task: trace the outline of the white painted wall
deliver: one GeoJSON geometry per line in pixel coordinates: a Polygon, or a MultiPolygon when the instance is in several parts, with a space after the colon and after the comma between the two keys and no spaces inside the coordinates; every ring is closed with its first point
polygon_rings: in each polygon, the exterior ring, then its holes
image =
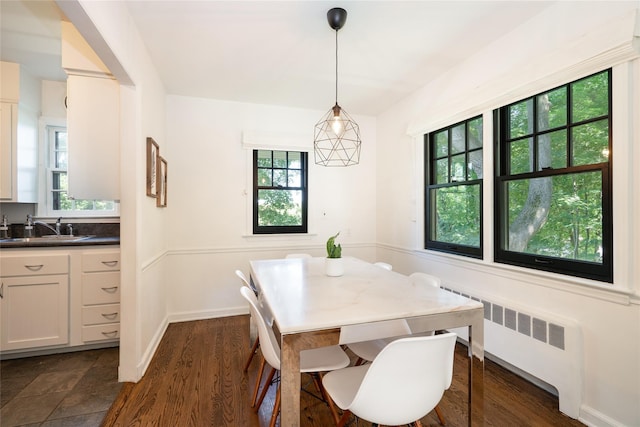
{"type": "Polygon", "coordinates": [[[638,55],[631,44],[632,34],[638,35],[636,11],[639,2],[618,3],[604,2],[595,3],[559,2],[521,27],[479,52],[465,63],[378,117],[377,212],[378,257],[393,264],[395,270],[405,273],[424,271],[441,276],[444,285],[488,300],[497,300],[519,307],[527,307],[577,321],[582,327],[585,350],[583,396],[580,419],[589,425],[608,426],[640,426],[640,271],[638,267],[640,232],[637,221],[640,216],[640,177],[635,166],[640,160],[640,61],[628,59],[638,55]],[[624,84],[614,91],[614,194],[615,284],[607,285],[499,265],[492,262],[493,211],[491,170],[492,158],[491,109],[614,65],[614,81],[624,84]],[[424,238],[423,211],[423,133],[485,112],[485,153],[484,260],[478,261],[422,250],[424,238]]]}
{"type": "Polygon", "coordinates": [[[282,257],[288,252],[309,252],[318,256],[324,256],[326,239],[339,231],[344,254],[373,259],[375,244],[375,179],[376,149],[375,118],[354,116],[360,128],[363,143],[360,165],[344,168],[327,168],[314,165],[312,147],[314,126],[324,112],[281,107],[249,104],[176,96],[167,96],[167,138],[170,142],[168,198],[169,226],[165,231],[169,236],[171,266],[168,270],[169,313],[177,318],[201,317],[241,311],[246,313],[246,307],[237,291],[240,283],[234,273],[235,268],[248,272],[248,259],[282,257]],[[252,164],[252,150],[259,146],[265,148],[309,151],[309,236],[251,236],[252,164]]]}
{"type": "Polygon", "coordinates": [[[61,8],[121,84],[121,286],[121,303],[122,317],[119,377],[120,381],[138,381],[143,374],[167,325],[167,303],[165,274],[166,254],[168,247],[167,235],[162,231],[167,229],[167,210],[156,207],[155,199],[147,197],[145,187],[146,155],[146,137],[151,136],[159,143],[161,156],[169,152],[169,143],[165,138],[165,93],[164,88],[132,21],[124,2],[97,2],[80,0],[58,2],[61,8]]]}

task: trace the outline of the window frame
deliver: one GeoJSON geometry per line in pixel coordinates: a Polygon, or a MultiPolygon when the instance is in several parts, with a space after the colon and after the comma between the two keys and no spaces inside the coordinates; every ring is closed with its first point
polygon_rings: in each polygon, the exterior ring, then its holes
{"type": "Polygon", "coordinates": [[[599,281],[613,284],[613,189],[612,180],[613,158],[612,154],[613,136],[613,77],[612,68],[608,68],[569,82],[551,89],[545,90],[495,109],[493,113],[494,127],[494,262],[599,281]],[[512,251],[504,248],[509,238],[507,182],[549,177],[570,176],[600,170],[602,178],[602,263],[512,251]],[[509,166],[510,155],[509,148],[510,142],[518,138],[509,138],[509,122],[508,117],[509,107],[532,99],[533,109],[537,113],[537,97],[561,88],[566,88],[567,93],[566,120],[565,125],[542,130],[538,130],[538,115],[533,116],[533,130],[529,136],[535,141],[538,136],[552,133],[562,129],[566,130],[567,161],[565,168],[539,168],[535,149],[531,159],[532,171],[510,174],[509,166]],[[573,166],[570,154],[572,147],[571,130],[586,123],[596,122],[606,118],[608,126],[608,160],[604,162],[573,166]],[[583,120],[572,121],[572,110],[571,89],[572,85],[604,72],[608,73],[608,111],[606,116],[598,116],[583,120]]]}
{"type": "Polygon", "coordinates": [[[308,233],[308,152],[295,150],[255,149],[252,152],[253,193],[252,200],[252,222],[253,234],[257,235],[274,234],[304,234],[308,233]],[[287,225],[269,226],[259,225],[258,195],[259,191],[264,189],[288,191],[295,190],[301,191],[301,212],[302,220],[300,225],[287,225]],[[301,174],[300,181],[301,187],[271,185],[267,186],[261,186],[258,182],[258,163],[258,153],[261,151],[270,151],[272,158],[272,166],[268,169],[288,170],[288,159],[289,153],[296,153],[300,155],[301,166],[299,170],[301,174]],[[284,168],[274,167],[273,162],[273,156],[275,152],[286,153],[287,159],[287,167],[284,168]]]}
{"type": "MultiPolygon", "coordinates": [[[[479,151],[484,153],[484,136],[481,140],[482,146],[475,148],[469,148],[469,123],[476,120],[480,119],[481,128],[483,127],[484,117],[482,113],[467,119],[439,129],[424,135],[424,161],[425,167],[424,184],[425,192],[424,196],[425,212],[424,247],[426,249],[479,259],[483,258],[484,239],[483,224],[483,178],[459,181],[451,181],[451,158],[461,154],[465,154],[465,164],[469,165],[469,153],[479,151]],[[478,186],[479,208],[478,216],[479,220],[479,247],[435,240],[431,237],[433,233],[436,213],[433,209],[435,205],[431,195],[433,190],[444,188],[460,187],[463,186],[478,186]],[[462,125],[465,127],[465,150],[453,153],[451,149],[451,134],[453,129],[462,125]],[[448,183],[437,183],[437,171],[432,165],[435,159],[448,159],[448,183]],[[436,135],[448,131],[448,155],[439,157],[433,155],[436,151],[436,135]]],[[[465,169],[468,179],[468,165],[465,169]]],[[[483,158],[483,177],[485,167],[483,158]]]]}

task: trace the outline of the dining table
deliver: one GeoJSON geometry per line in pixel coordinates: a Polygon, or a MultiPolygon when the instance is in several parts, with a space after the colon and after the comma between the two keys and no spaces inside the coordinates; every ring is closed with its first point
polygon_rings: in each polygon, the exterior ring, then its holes
{"type": "Polygon", "coordinates": [[[250,277],[258,290],[258,298],[261,306],[272,315],[274,332],[280,338],[281,356],[281,427],[300,427],[300,351],[320,347],[348,343],[340,339],[341,328],[353,325],[371,324],[396,319],[406,319],[413,333],[468,327],[468,426],[482,425],[484,420],[484,360],[483,333],[484,311],[482,302],[439,288],[412,283],[409,276],[385,269],[355,257],[343,257],[344,273],[339,277],[328,276],[325,272],[325,257],[250,260],[250,277]]]}

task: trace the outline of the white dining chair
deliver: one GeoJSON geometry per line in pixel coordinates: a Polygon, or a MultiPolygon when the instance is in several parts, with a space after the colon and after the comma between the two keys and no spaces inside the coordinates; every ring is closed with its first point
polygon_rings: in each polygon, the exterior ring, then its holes
{"type": "Polygon", "coordinates": [[[392,265],[384,262],[376,262],[373,264],[379,267],[383,268],[389,271],[392,271],[392,265]]]}
{"type": "MultiPolygon", "coordinates": [[[[245,372],[247,372],[250,365],[260,345],[259,336],[257,336],[253,344],[243,370],[245,372]]],[[[243,284],[245,286],[253,291],[255,296],[257,294],[257,289],[254,288],[247,279],[243,272],[240,270],[235,270],[235,274],[239,277],[243,284]]]]}
{"type": "Polygon", "coordinates": [[[404,318],[385,321],[345,326],[341,328],[340,338],[339,340],[340,344],[346,344],[348,347],[358,358],[355,363],[355,365],[373,361],[382,349],[392,341],[400,337],[406,336],[411,334],[411,330],[408,323],[404,318]]]}
{"type": "Polygon", "coordinates": [[[403,338],[393,341],[385,347],[371,364],[349,367],[327,373],[322,381],[326,391],[335,404],[344,411],[338,422],[338,427],[344,426],[353,414],[372,423],[395,426],[413,423],[417,426],[421,426],[420,419],[434,409],[452,382],[453,365],[456,334],[448,333],[439,335],[403,338]]]}
{"type": "MultiPolygon", "coordinates": [[[[263,357],[252,398],[252,405],[257,412],[262,403],[276,371],[280,369],[280,348],[272,328],[268,327],[263,316],[256,297],[248,288],[242,287],[240,291],[243,297],[248,301],[252,315],[256,319],[263,357]],[[262,374],[266,363],[270,365],[271,369],[264,384],[260,397],[256,400],[260,385],[262,374]]],[[[338,345],[300,351],[300,373],[310,373],[314,382],[322,396],[328,404],[337,423],[337,412],[332,401],[326,394],[319,373],[343,368],[349,365],[350,359],[338,345]]],[[[280,383],[278,383],[275,402],[270,422],[270,427],[275,426],[280,407],[280,383]]]]}
{"type": "Polygon", "coordinates": [[[309,254],[305,253],[290,253],[285,256],[285,258],[289,259],[296,258],[309,258],[313,257],[309,254]]]}
{"type": "Polygon", "coordinates": [[[431,286],[436,288],[440,288],[441,284],[441,280],[439,277],[425,273],[421,272],[415,272],[409,275],[411,283],[418,285],[431,286]]]}

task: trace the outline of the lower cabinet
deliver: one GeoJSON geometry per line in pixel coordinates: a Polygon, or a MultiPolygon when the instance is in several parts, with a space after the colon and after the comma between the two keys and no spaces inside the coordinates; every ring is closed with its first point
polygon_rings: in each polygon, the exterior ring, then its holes
{"type": "Polygon", "coordinates": [[[82,267],[82,341],[87,342],[119,339],[120,333],[120,265],[119,252],[114,252],[87,253],[83,254],[82,267]]]}
{"type": "Polygon", "coordinates": [[[0,258],[0,350],[3,355],[8,354],[50,350],[86,345],[99,346],[103,343],[111,345],[120,339],[120,265],[119,248],[99,248],[91,249],[80,248],[76,249],[61,248],[41,250],[33,249],[22,249],[2,250],[0,258]]]}
{"type": "Polygon", "coordinates": [[[69,257],[65,254],[50,254],[46,255],[1,257],[0,270],[2,275],[0,286],[0,350],[28,349],[37,347],[67,344],[69,340],[69,257]]]}

